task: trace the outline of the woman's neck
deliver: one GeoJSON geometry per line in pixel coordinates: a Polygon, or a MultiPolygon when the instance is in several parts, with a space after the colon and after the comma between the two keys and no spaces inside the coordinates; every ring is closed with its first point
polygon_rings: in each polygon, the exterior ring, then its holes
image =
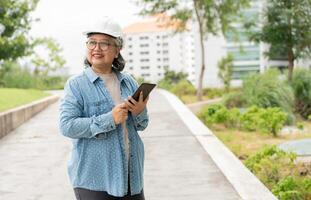
{"type": "Polygon", "coordinates": [[[110,66],[111,67],[99,66],[92,66],[93,71],[98,74],[108,74],[112,73],[112,67],[110,66]]]}

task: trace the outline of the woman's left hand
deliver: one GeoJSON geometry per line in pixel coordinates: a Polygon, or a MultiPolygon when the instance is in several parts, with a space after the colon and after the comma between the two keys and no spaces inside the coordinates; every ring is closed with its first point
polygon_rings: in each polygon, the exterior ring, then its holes
{"type": "Polygon", "coordinates": [[[139,115],[145,108],[148,100],[149,99],[149,95],[144,101],[143,98],[143,92],[141,92],[139,98],[139,100],[138,101],[134,100],[131,96],[129,96],[127,102],[126,100],[127,107],[128,105],[128,110],[135,116],[139,115]]]}

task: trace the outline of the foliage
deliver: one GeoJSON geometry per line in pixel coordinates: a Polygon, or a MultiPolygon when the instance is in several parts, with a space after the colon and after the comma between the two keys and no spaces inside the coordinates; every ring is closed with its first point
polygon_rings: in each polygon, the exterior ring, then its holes
{"type": "MultiPolygon", "coordinates": [[[[199,27],[200,40],[201,54],[205,55],[204,41],[207,37],[208,34],[213,34],[215,35],[221,32],[225,33],[227,30],[232,29],[231,25],[236,19],[241,9],[248,6],[249,0],[237,0],[233,2],[232,0],[209,1],[201,0],[186,1],[182,0],[160,0],[156,1],[144,0],[136,0],[137,4],[143,7],[140,14],[145,15],[164,13],[168,14],[169,13],[172,15],[168,18],[164,18],[164,20],[168,26],[173,26],[177,32],[186,30],[186,26],[187,22],[191,21],[194,15],[199,27]]],[[[202,66],[201,67],[198,87],[197,90],[197,96],[198,100],[202,100],[202,95],[203,79],[205,68],[205,56],[202,56],[201,59],[202,66]]]]}
{"type": "Polygon", "coordinates": [[[177,84],[173,85],[173,88],[172,86],[171,91],[179,97],[183,96],[184,95],[194,95],[196,91],[195,87],[187,80],[180,80],[177,84]]]}
{"type": "Polygon", "coordinates": [[[299,163],[296,162],[296,155],[293,153],[286,152],[280,149],[275,146],[267,146],[255,154],[251,156],[245,161],[245,165],[274,193],[280,200],[302,200],[311,198],[311,180],[309,176],[302,177],[299,173],[299,163]]]}
{"type": "MultiPolygon", "coordinates": [[[[307,55],[311,52],[311,1],[309,0],[296,1],[280,0],[271,0],[267,2],[267,8],[264,14],[264,25],[260,31],[252,34],[252,39],[258,42],[261,41],[270,44],[272,48],[271,47],[268,53],[269,57],[273,59],[273,57],[278,56],[282,52],[286,56],[289,63],[288,79],[291,80],[294,66],[294,60],[301,58],[307,55]]],[[[256,26],[257,21],[249,24],[248,25],[252,24],[256,26]]]]}
{"type": "Polygon", "coordinates": [[[250,106],[255,105],[262,108],[275,107],[280,107],[283,111],[287,113],[288,115],[287,123],[293,123],[294,121],[293,109],[294,101],[294,95],[292,90],[290,86],[284,81],[280,79],[280,74],[275,70],[268,70],[263,74],[253,74],[246,77],[243,81],[243,89],[242,89],[244,97],[247,101],[247,105],[250,106]]]}
{"type": "Polygon", "coordinates": [[[12,0],[0,0],[0,23],[5,27],[4,31],[0,36],[0,62],[6,60],[15,60],[18,58],[28,55],[32,52],[33,45],[31,39],[27,34],[30,29],[30,25],[33,20],[30,16],[30,14],[36,7],[38,0],[18,0],[20,1],[12,0]]]}
{"type": "Polygon", "coordinates": [[[298,69],[294,71],[293,78],[291,82],[291,85],[293,89],[295,97],[295,107],[297,112],[305,119],[307,119],[310,114],[311,116],[311,71],[304,69],[298,69]]]}
{"type": "Polygon", "coordinates": [[[6,62],[6,65],[10,65],[9,69],[6,73],[1,76],[1,83],[0,87],[17,88],[27,88],[46,89],[44,90],[51,89],[63,89],[64,84],[67,78],[66,76],[55,76],[37,75],[33,73],[29,69],[20,67],[20,66],[14,63],[8,62],[6,62]]]}
{"type": "Polygon", "coordinates": [[[262,149],[262,150],[251,156],[245,161],[245,164],[249,170],[255,174],[266,186],[270,189],[276,184],[284,177],[292,175],[293,171],[292,170],[295,166],[294,161],[297,156],[293,153],[288,153],[280,149],[275,146],[270,146],[262,149]]]}
{"type": "Polygon", "coordinates": [[[293,178],[295,177],[290,176],[284,178],[280,181],[273,187],[272,192],[281,200],[302,200],[307,199],[308,195],[310,199],[311,192],[310,188],[311,189],[310,185],[311,181],[310,179],[306,179],[303,181],[293,178]]]}
{"type": "Polygon", "coordinates": [[[62,52],[62,48],[60,46],[54,39],[50,38],[37,38],[34,43],[36,47],[40,48],[44,48],[46,50],[48,54],[45,59],[43,55],[39,55],[38,52],[34,51],[33,55],[31,57],[31,61],[34,65],[35,66],[34,73],[36,75],[42,75],[46,76],[50,73],[48,72],[53,72],[63,67],[65,63],[65,62],[64,58],[59,54],[62,52]]]}
{"type": "Polygon", "coordinates": [[[225,87],[225,91],[228,92],[229,92],[230,84],[232,78],[233,70],[233,61],[234,59],[232,55],[230,54],[227,55],[227,56],[221,59],[218,63],[218,70],[219,68],[218,76],[222,81],[225,87]]]}
{"type": "MultiPolygon", "coordinates": [[[[206,96],[211,99],[218,97],[222,97],[223,96],[227,93],[229,93],[222,88],[204,88],[203,91],[203,95],[206,96]]],[[[232,89],[231,87],[231,90],[239,90],[237,89],[232,89]]]]}
{"type": "Polygon", "coordinates": [[[183,72],[176,72],[172,70],[167,70],[167,68],[164,74],[164,76],[160,81],[159,79],[158,85],[159,87],[164,89],[171,90],[173,86],[179,83],[180,81],[185,80],[186,80],[187,76],[187,74],[183,72]]]}
{"type": "Polygon", "coordinates": [[[277,134],[284,125],[286,120],[286,114],[279,108],[269,108],[265,109],[254,106],[249,108],[243,113],[239,112],[241,111],[236,108],[228,109],[223,105],[216,104],[205,107],[199,114],[199,118],[201,118],[206,124],[211,125],[214,123],[219,124],[223,124],[229,128],[238,128],[244,130],[250,131],[254,131],[258,130],[264,133],[270,133],[274,136],[277,136],[277,134]]]}
{"type": "Polygon", "coordinates": [[[237,91],[235,92],[231,92],[225,95],[222,100],[223,105],[224,105],[228,108],[240,108],[245,107],[247,101],[246,99],[241,91],[237,91]]]}

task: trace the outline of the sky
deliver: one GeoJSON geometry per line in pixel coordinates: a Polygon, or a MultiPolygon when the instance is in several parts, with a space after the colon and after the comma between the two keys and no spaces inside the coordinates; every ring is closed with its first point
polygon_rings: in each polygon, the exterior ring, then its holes
{"type": "Polygon", "coordinates": [[[40,18],[40,21],[33,24],[30,34],[35,37],[52,37],[58,42],[63,49],[63,55],[66,60],[66,66],[70,69],[69,74],[77,74],[83,70],[83,62],[85,55],[85,44],[86,38],[82,33],[87,25],[93,20],[97,20],[104,16],[110,16],[123,27],[127,26],[141,19],[141,17],[137,15],[140,9],[136,5],[133,0],[40,0],[35,11],[31,14],[35,18],[40,18]]]}

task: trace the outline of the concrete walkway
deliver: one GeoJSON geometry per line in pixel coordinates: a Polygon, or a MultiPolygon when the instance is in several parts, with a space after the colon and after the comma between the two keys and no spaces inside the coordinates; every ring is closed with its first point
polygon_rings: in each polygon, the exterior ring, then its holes
{"type": "MultiPolygon", "coordinates": [[[[171,104],[161,92],[156,91],[151,94],[148,107],[150,116],[150,124],[146,130],[141,134],[144,141],[146,154],[145,157],[145,192],[146,200],[209,200],[242,199],[236,190],[213,160],[190,130],[185,124],[171,104]]],[[[58,103],[52,105],[45,110],[11,133],[0,140],[0,199],[9,200],[15,200],[19,199],[28,200],[69,200],[74,199],[73,192],[68,180],[66,168],[66,163],[70,154],[71,146],[70,140],[60,135],[58,129],[58,103]]]]}

